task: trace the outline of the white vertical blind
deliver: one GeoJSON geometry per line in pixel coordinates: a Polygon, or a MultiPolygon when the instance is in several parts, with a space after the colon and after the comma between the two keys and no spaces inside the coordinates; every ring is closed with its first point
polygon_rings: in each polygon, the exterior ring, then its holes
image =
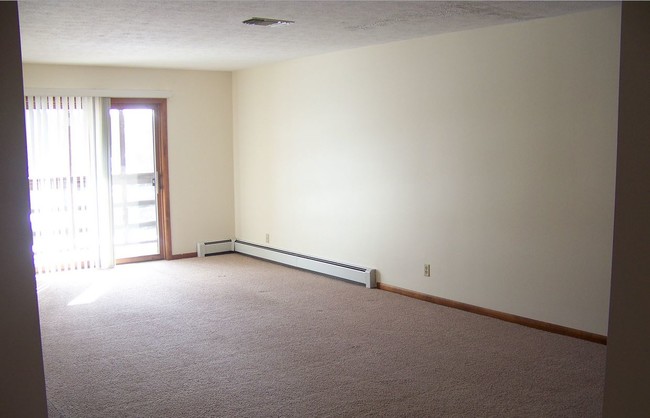
{"type": "Polygon", "coordinates": [[[28,96],[25,101],[28,164],[31,204],[31,219],[34,236],[34,260],[37,271],[42,272],[98,267],[105,268],[114,265],[112,250],[112,220],[110,194],[108,99],[85,97],[42,97],[28,96]]]}

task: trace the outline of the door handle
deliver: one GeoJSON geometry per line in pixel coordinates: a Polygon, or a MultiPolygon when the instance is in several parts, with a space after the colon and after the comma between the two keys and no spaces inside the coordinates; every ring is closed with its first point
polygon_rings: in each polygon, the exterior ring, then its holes
{"type": "Polygon", "coordinates": [[[154,172],[154,176],[152,178],[151,182],[152,186],[156,188],[156,190],[157,194],[160,190],[160,183],[159,178],[159,174],[156,170],[156,172],[154,172]]]}

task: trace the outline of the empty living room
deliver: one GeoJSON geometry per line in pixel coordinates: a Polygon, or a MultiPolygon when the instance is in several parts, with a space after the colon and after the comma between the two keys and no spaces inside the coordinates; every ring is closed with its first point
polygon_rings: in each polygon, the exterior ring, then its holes
{"type": "Polygon", "coordinates": [[[349,1],[24,1],[0,2],[2,153],[0,321],[0,417],[261,417],[268,416],[647,417],[650,410],[650,248],[649,35],[650,8],[647,2],[349,1]]]}

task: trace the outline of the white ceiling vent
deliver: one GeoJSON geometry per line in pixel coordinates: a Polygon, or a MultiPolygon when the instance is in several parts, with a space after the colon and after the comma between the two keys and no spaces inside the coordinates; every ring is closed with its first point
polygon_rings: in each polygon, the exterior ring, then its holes
{"type": "Polygon", "coordinates": [[[296,22],[293,21],[277,19],[264,18],[255,17],[241,22],[248,25],[265,26],[281,26],[290,25],[296,22]]]}

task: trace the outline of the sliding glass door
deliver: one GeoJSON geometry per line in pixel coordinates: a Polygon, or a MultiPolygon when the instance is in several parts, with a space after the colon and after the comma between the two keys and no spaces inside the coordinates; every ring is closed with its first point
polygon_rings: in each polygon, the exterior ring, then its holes
{"type": "Polygon", "coordinates": [[[89,268],[108,268],[117,263],[171,258],[166,139],[166,99],[114,99],[86,97],[39,97],[29,96],[25,101],[27,143],[34,259],[37,272],[45,272],[89,268]]]}
{"type": "Polygon", "coordinates": [[[165,164],[162,160],[161,145],[161,135],[162,127],[160,111],[160,104],[153,100],[129,99],[112,99],[110,112],[111,134],[111,155],[113,218],[113,238],[116,263],[162,259],[165,235],[162,221],[164,216],[161,195],[162,172],[165,164]]]}

